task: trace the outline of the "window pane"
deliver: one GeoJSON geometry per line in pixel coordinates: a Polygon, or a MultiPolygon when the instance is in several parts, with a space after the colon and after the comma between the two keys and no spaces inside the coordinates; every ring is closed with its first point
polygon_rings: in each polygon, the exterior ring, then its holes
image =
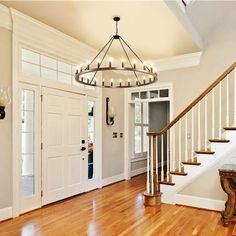
{"type": "Polygon", "coordinates": [[[22,126],[22,132],[33,132],[33,126],[34,122],[33,121],[34,113],[31,111],[26,111],[22,110],[21,112],[22,116],[21,118],[22,126]]]}
{"type": "Polygon", "coordinates": [[[33,111],[34,109],[34,93],[33,91],[25,90],[22,93],[22,98],[21,109],[24,111],[33,111]]]}
{"type": "Polygon", "coordinates": [[[149,98],[148,93],[150,92],[144,91],[146,92],[142,92],[140,93],[141,99],[145,99],[149,98]]]}
{"type": "Polygon", "coordinates": [[[168,97],[168,89],[164,89],[166,90],[160,90],[160,97],[168,97]]]}
{"type": "Polygon", "coordinates": [[[58,71],[70,74],[71,76],[72,70],[72,66],[69,64],[59,61],[58,62],[58,71]]]}
{"type": "Polygon", "coordinates": [[[144,102],[146,103],[142,103],[143,107],[143,124],[148,124],[148,103],[144,102]]]}
{"type": "Polygon", "coordinates": [[[45,56],[41,55],[41,65],[52,69],[55,70],[57,70],[57,61],[55,59],[45,56]]]}
{"type": "Polygon", "coordinates": [[[141,123],[141,103],[135,103],[135,123],[141,123]]]}
{"type": "Polygon", "coordinates": [[[41,69],[42,77],[46,79],[53,80],[57,80],[57,71],[49,69],[42,67],[41,69]]]}
{"type": "Polygon", "coordinates": [[[140,99],[139,98],[139,92],[136,92],[131,94],[131,99],[134,100],[140,99]]]}
{"type": "Polygon", "coordinates": [[[63,82],[61,83],[71,84],[71,75],[59,72],[58,73],[58,81],[63,82]]]}
{"type": "Polygon", "coordinates": [[[34,108],[35,100],[35,96],[34,91],[26,90],[22,90],[21,97],[21,104],[22,102],[21,109],[22,118],[21,133],[21,164],[22,162],[21,171],[21,191],[22,197],[27,197],[31,196],[35,193],[34,174],[35,173],[34,166],[34,157],[35,159],[34,150],[34,144],[35,146],[34,138],[34,134],[35,130],[34,129],[35,115],[34,108]],[[32,111],[27,111],[25,108],[29,107],[32,111]]]}
{"type": "Polygon", "coordinates": [[[31,76],[35,76],[40,77],[40,67],[39,65],[35,65],[27,62],[22,62],[22,72],[26,74],[31,76]]]}
{"type": "Polygon", "coordinates": [[[22,49],[22,60],[28,62],[36,64],[38,64],[39,66],[40,62],[40,57],[39,53],[36,53],[32,51],[26,49],[22,49]]]}
{"type": "Polygon", "coordinates": [[[148,150],[148,137],[146,133],[148,132],[148,126],[144,126],[143,129],[143,152],[147,152],[148,150]]]}
{"type": "Polygon", "coordinates": [[[135,126],[135,154],[140,153],[141,153],[141,126],[135,126]]]}
{"type": "Polygon", "coordinates": [[[158,90],[152,90],[154,91],[150,91],[150,98],[158,98],[158,90]]]}

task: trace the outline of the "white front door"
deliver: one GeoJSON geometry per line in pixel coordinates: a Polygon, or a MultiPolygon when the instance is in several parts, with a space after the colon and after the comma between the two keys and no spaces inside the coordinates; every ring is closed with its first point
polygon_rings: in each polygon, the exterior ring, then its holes
{"type": "Polygon", "coordinates": [[[43,147],[42,154],[42,191],[43,189],[42,205],[48,204],[80,193],[85,191],[85,183],[87,179],[87,153],[86,149],[87,143],[87,124],[86,115],[87,109],[85,96],[69,92],[54,89],[44,88],[42,90],[43,97],[42,110],[42,143],[43,147]]]}

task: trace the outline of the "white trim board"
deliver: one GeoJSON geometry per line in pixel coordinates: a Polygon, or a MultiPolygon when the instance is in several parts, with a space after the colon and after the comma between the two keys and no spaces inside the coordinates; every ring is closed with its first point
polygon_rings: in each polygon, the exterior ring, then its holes
{"type": "Polygon", "coordinates": [[[147,172],[147,167],[144,167],[134,170],[131,171],[131,177],[133,177],[137,175],[142,174],[147,172]]]}
{"type": "Polygon", "coordinates": [[[180,55],[162,59],[157,60],[153,61],[153,65],[154,64],[158,71],[162,71],[178,69],[190,67],[197,66],[200,64],[200,60],[201,58],[202,52],[195,52],[197,53],[192,53],[180,55]]]}
{"type": "Polygon", "coordinates": [[[200,208],[211,210],[221,211],[225,209],[225,201],[221,200],[212,199],[199,197],[188,195],[176,194],[175,199],[176,197],[176,204],[188,206],[200,208]]]}
{"type": "Polygon", "coordinates": [[[0,5],[0,27],[7,28],[5,29],[12,30],[12,23],[10,14],[9,9],[9,8],[1,4],[0,5]]]}
{"type": "Polygon", "coordinates": [[[106,178],[102,180],[102,187],[115,183],[121,181],[125,179],[124,174],[124,173],[117,175],[106,178]]]}
{"type": "Polygon", "coordinates": [[[6,208],[0,209],[0,222],[4,220],[6,220],[12,218],[13,214],[12,213],[12,207],[8,207],[6,208]]]}

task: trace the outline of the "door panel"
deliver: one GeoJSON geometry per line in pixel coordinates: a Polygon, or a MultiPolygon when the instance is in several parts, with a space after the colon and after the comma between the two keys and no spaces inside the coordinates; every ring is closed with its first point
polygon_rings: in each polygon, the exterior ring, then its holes
{"type": "Polygon", "coordinates": [[[85,100],[85,96],[53,89],[43,88],[43,101],[42,130],[43,146],[44,144],[42,161],[43,163],[42,178],[43,186],[43,205],[80,193],[84,191],[84,168],[86,153],[80,150],[82,146],[81,140],[85,138],[85,132],[86,126],[85,117],[86,113],[84,109],[85,100]]]}

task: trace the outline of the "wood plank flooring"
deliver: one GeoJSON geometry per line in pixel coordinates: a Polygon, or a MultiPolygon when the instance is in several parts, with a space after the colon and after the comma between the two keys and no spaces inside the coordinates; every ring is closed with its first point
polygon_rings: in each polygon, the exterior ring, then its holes
{"type": "Polygon", "coordinates": [[[236,235],[236,228],[233,224],[227,228],[223,227],[220,220],[220,213],[216,212],[201,210],[187,207],[164,204],[159,208],[151,208],[143,206],[142,194],[144,190],[145,182],[145,176],[141,175],[129,181],[125,181],[97,190],[46,206],[40,209],[10,220],[0,223],[0,235],[3,236],[65,236],[77,236],[86,235],[93,236],[102,235],[106,236],[121,235],[137,236],[150,235],[168,235],[172,236],[176,235],[187,236],[193,235],[214,236],[236,235]]]}

